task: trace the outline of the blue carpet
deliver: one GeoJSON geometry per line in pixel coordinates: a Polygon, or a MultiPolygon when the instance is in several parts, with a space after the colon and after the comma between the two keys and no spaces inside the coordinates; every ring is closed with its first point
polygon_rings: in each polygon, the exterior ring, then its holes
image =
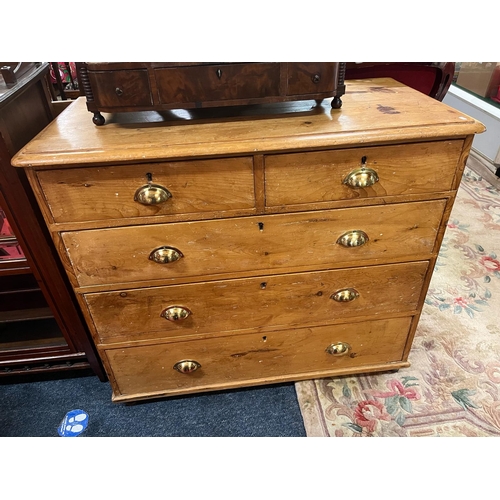
{"type": "Polygon", "coordinates": [[[57,429],[68,411],[81,409],[89,415],[88,428],[77,437],[280,437],[298,437],[306,435],[295,391],[294,384],[284,384],[154,400],[132,404],[112,403],[110,385],[106,382],[101,382],[95,376],[17,383],[3,383],[0,387],[0,437],[58,437],[57,429]]]}

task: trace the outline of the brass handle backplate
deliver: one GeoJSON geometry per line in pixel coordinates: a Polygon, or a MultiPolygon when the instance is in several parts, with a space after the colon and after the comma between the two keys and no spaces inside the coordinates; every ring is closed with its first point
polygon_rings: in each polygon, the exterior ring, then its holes
{"type": "Polygon", "coordinates": [[[201,368],[201,364],[194,360],[183,360],[174,364],[173,368],[179,372],[183,374],[188,374],[193,372],[201,368]]]}
{"type": "Polygon", "coordinates": [[[364,188],[369,187],[373,185],[380,180],[376,171],[370,168],[361,167],[349,173],[343,181],[343,183],[351,187],[356,188],[364,188]]]}
{"type": "Polygon", "coordinates": [[[163,186],[156,184],[149,183],[137,189],[134,196],[134,201],[146,205],[156,205],[165,202],[172,197],[171,193],[168,189],[163,186]]]}
{"type": "Polygon", "coordinates": [[[341,289],[334,293],[331,297],[334,300],[338,302],[350,302],[358,298],[359,297],[359,293],[356,289],[352,288],[348,288],[344,289],[341,289]]]}
{"type": "Polygon", "coordinates": [[[369,239],[367,234],[361,230],[353,230],[345,233],[338,238],[337,243],[345,247],[356,247],[361,246],[367,243],[369,239]]]}
{"type": "Polygon", "coordinates": [[[350,344],[349,344],[345,342],[338,342],[330,345],[326,348],[326,352],[334,356],[341,356],[347,354],[351,348],[350,344]]]}
{"type": "Polygon", "coordinates": [[[172,247],[165,246],[154,249],[149,255],[149,259],[159,264],[166,264],[174,262],[180,259],[184,256],[181,251],[172,247]]]}
{"type": "Polygon", "coordinates": [[[167,320],[172,322],[176,322],[184,320],[193,313],[187,308],[180,306],[170,306],[161,312],[160,316],[165,318],[167,320]]]}

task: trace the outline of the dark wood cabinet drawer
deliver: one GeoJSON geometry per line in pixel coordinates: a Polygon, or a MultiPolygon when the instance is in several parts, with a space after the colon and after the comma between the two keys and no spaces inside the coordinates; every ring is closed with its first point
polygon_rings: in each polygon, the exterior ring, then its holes
{"type": "Polygon", "coordinates": [[[287,96],[297,95],[314,94],[328,92],[335,87],[335,83],[337,79],[337,66],[329,64],[313,62],[314,63],[288,63],[288,81],[287,96]]]}
{"type": "Polygon", "coordinates": [[[117,107],[126,107],[135,106],[139,107],[150,106],[153,104],[147,70],[118,70],[116,71],[101,71],[89,72],[89,77],[94,93],[94,99],[96,104],[102,108],[117,107]]]}
{"type": "Polygon", "coordinates": [[[175,68],[163,68],[155,70],[155,78],[158,90],[160,104],[204,102],[259,98],[271,96],[278,96],[280,92],[280,63],[256,63],[254,64],[227,64],[200,66],[191,66],[175,68]]]}

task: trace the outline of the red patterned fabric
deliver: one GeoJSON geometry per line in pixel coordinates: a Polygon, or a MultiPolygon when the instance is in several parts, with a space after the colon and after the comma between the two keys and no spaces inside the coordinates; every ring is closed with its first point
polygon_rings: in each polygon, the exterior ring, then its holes
{"type": "MultiPolygon", "coordinates": [[[[63,83],[71,83],[70,74],[71,70],[71,77],[75,80],[77,75],[76,68],[76,64],[73,62],[66,63],[64,62],[57,62],[58,67],[60,76],[63,83]]],[[[58,83],[53,69],[51,65],[50,70],[50,78],[52,83],[58,83]]]]}

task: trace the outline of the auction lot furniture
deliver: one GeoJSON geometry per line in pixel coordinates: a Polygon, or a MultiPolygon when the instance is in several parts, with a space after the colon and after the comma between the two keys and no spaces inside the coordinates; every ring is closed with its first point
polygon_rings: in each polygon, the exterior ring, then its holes
{"type": "Polygon", "coordinates": [[[100,112],[115,112],[181,109],[244,105],[312,99],[320,103],[323,99],[332,97],[331,106],[338,109],[342,104],[341,97],[344,93],[345,63],[321,62],[295,63],[171,63],[149,62],[114,63],[89,63],[78,63],[78,77],[86,97],[88,110],[93,112],[93,122],[97,125],[103,125],[106,121],[100,112]]]}
{"type": "Polygon", "coordinates": [[[85,99],[79,98],[13,159],[13,165],[25,169],[109,376],[115,402],[349,374],[405,368],[437,255],[474,135],[485,130],[482,124],[438,101],[391,79],[350,80],[341,109],[332,109],[330,103],[298,102],[253,106],[232,117],[229,108],[194,110],[162,116],[155,114],[119,114],[106,116],[107,126],[97,127],[89,120],[85,99]]]}

